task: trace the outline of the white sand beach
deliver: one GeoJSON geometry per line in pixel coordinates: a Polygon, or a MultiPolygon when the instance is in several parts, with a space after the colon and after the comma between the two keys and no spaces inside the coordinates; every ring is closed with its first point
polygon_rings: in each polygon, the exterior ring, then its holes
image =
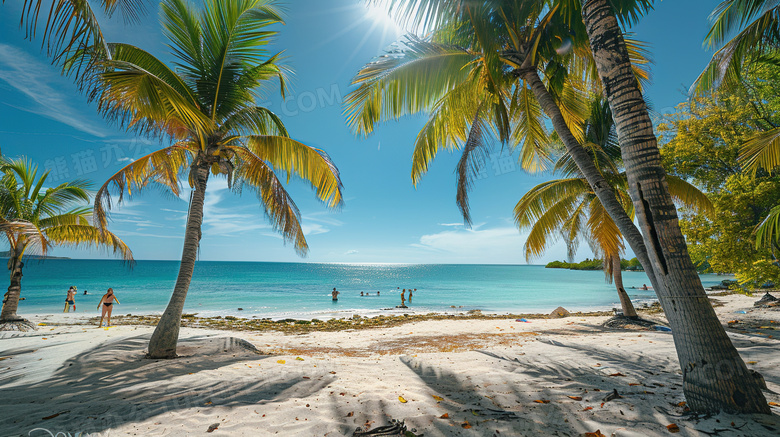
{"type": "MultiPolygon", "coordinates": [[[[773,406],[774,416],[696,416],[685,415],[681,376],[670,332],[617,330],[600,327],[607,317],[569,317],[558,319],[534,319],[527,323],[510,320],[432,320],[390,327],[300,334],[182,328],[178,360],[146,360],[143,353],[152,330],[149,326],[115,326],[108,329],[76,324],[84,319],[60,314],[36,318],[37,332],[0,334],[0,434],[10,436],[86,435],[95,436],[177,436],[209,434],[231,436],[352,436],[357,428],[365,431],[399,420],[417,436],[578,436],[666,436],[677,430],[681,436],[772,436],[780,434],[780,408],[773,406]],[[615,389],[621,397],[604,402],[615,389]]],[[[749,367],[761,373],[767,382],[766,400],[780,404],[780,357],[777,338],[771,335],[780,311],[751,307],[756,298],[732,295],[716,298],[726,304],[716,308],[724,324],[731,322],[730,335],[749,367]]]]}

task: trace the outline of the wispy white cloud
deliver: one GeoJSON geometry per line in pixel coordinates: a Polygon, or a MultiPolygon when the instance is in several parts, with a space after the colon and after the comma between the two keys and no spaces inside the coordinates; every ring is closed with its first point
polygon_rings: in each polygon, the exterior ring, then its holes
{"type": "MultiPolygon", "coordinates": [[[[217,178],[211,177],[208,183],[204,205],[204,233],[211,235],[235,235],[250,231],[265,230],[261,235],[282,238],[279,234],[274,233],[271,226],[261,211],[261,206],[254,201],[240,206],[225,206],[223,202],[231,195],[226,178],[217,178]]],[[[310,236],[331,232],[331,227],[344,225],[342,221],[329,216],[331,212],[316,212],[302,215],[302,228],[305,235],[310,236]]],[[[179,198],[185,202],[189,202],[191,189],[187,188],[180,193],[179,198]]],[[[171,212],[180,212],[173,210],[167,210],[171,212]]]]}
{"type": "Polygon", "coordinates": [[[331,217],[333,213],[329,211],[320,211],[318,212],[310,213],[302,215],[303,222],[312,221],[329,225],[334,226],[343,226],[344,222],[335,218],[331,217]]]}
{"type": "Polygon", "coordinates": [[[37,114],[60,122],[80,131],[102,138],[108,135],[106,131],[95,126],[94,122],[79,116],[76,111],[69,103],[73,96],[66,96],[58,90],[54,80],[60,77],[51,71],[51,66],[34,58],[23,51],[7,44],[0,44],[0,79],[6,82],[13,88],[29,97],[36,104],[29,108],[17,108],[22,110],[37,114]]]}
{"type": "Polygon", "coordinates": [[[142,232],[130,231],[122,231],[119,235],[123,238],[129,236],[151,237],[153,238],[176,239],[184,239],[183,233],[182,235],[174,235],[154,234],[142,232]]]}
{"type": "Polygon", "coordinates": [[[321,225],[317,223],[303,223],[301,226],[305,236],[309,236],[314,235],[330,232],[330,229],[321,225]]]}
{"type": "Polygon", "coordinates": [[[354,250],[347,250],[349,251],[345,252],[345,255],[352,255],[360,253],[358,252],[360,251],[356,250],[352,249],[354,250]]]}
{"type": "Polygon", "coordinates": [[[413,246],[438,251],[456,253],[474,253],[475,251],[494,250],[501,248],[513,248],[519,251],[523,242],[517,229],[509,227],[503,227],[483,230],[448,230],[433,234],[421,235],[419,243],[413,246]]]}
{"type": "Polygon", "coordinates": [[[209,235],[221,236],[238,234],[250,231],[265,229],[271,229],[271,226],[265,222],[265,218],[258,212],[248,214],[239,212],[242,208],[220,206],[228,191],[227,181],[222,178],[215,178],[210,181],[206,191],[206,198],[204,204],[204,218],[203,223],[206,228],[203,232],[209,235]]]}
{"type": "Polygon", "coordinates": [[[135,226],[140,228],[144,228],[153,227],[160,228],[164,227],[163,225],[156,223],[146,219],[140,219],[135,217],[133,218],[123,219],[117,218],[113,219],[113,222],[131,224],[135,226]]]}
{"type": "MultiPolygon", "coordinates": [[[[450,229],[440,232],[421,236],[419,242],[411,245],[447,262],[510,263],[526,263],[523,248],[527,238],[527,233],[520,233],[516,227],[510,226],[486,227],[481,223],[479,229],[450,229]]],[[[566,258],[566,248],[564,243],[560,241],[552,241],[548,249],[542,257],[528,260],[532,263],[545,263],[553,260],[566,258]]],[[[583,247],[583,256],[593,256],[587,247],[583,247]]]]}

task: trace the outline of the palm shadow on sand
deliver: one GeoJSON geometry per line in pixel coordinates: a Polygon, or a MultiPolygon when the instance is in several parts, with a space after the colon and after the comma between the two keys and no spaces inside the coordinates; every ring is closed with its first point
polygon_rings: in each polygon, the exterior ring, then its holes
{"type": "MultiPolygon", "coordinates": [[[[92,434],[101,433],[124,424],[141,422],[161,414],[188,410],[192,408],[235,407],[245,405],[259,405],[296,397],[305,397],[317,392],[333,380],[328,374],[318,378],[303,379],[295,372],[268,372],[259,369],[251,378],[231,379],[220,375],[218,369],[244,361],[252,361],[258,364],[273,357],[261,354],[246,341],[227,337],[198,337],[179,341],[179,358],[174,360],[153,360],[144,358],[144,349],[148,343],[148,334],[101,344],[69,359],[48,378],[33,383],[19,384],[6,378],[0,388],[0,411],[4,411],[0,426],[5,435],[29,435],[35,428],[44,428],[54,433],[58,432],[92,434]]],[[[8,356],[26,353],[32,350],[4,351],[8,356]]]]}
{"type": "MultiPolygon", "coordinates": [[[[409,409],[409,416],[398,416],[398,407],[388,408],[387,401],[373,400],[357,408],[333,403],[332,408],[334,416],[343,418],[338,431],[349,436],[359,422],[370,419],[372,427],[389,424],[391,418],[405,421],[406,425],[427,436],[470,435],[476,436],[535,435],[577,436],[595,431],[639,434],[667,435],[667,424],[677,422],[687,433],[695,430],[722,435],[762,435],[780,430],[780,419],[777,415],[758,418],[735,416],[727,416],[699,419],[682,415],[682,408],[675,408],[682,399],[681,385],[664,380],[661,375],[676,372],[678,364],[672,359],[664,359],[564,340],[541,339],[551,347],[545,348],[544,354],[526,354],[518,350],[500,352],[489,350],[474,350],[475,361],[490,361],[491,371],[481,374],[465,369],[429,364],[425,358],[403,357],[398,358],[424,386],[422,400],[419,389],[415,390],[416,401],[426,401],[427,407],[409,409]],[[737,422],[739,427],[723,434],[723,419],[737,422]],[[603,399],[615,389],[622,397],[605,402],[603,399]],[[431,413],[430,403],[434,395],[441,398],[431,413]],[[562,360],[558,356],[572,356],[571,351],[576,351],[572,359],[562,360]],[[350,413],[360,420],[348,419],[350,413]],[[397,412],[393,418],[388,411],[397,412]]],[[[770,352],[762,349],[761,354],[770,352]]]]}

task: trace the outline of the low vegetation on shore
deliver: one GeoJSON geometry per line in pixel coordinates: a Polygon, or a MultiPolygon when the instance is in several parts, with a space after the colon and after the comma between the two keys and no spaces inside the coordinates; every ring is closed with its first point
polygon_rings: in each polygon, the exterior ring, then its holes
{"type": "MultiPolygon", "coordinates": [[[[574,270],[603,270],[604,266],[604,261],[601,259],[590,259],[588,258],[583,261],[579,262],[553,261],[545,265],[546,268],[558,268],[574,270]]],[[[621,270],[638,271],[643,271],[641,264],[636,257],[631,259],[632,260],[620,259],[621,270]]]]}

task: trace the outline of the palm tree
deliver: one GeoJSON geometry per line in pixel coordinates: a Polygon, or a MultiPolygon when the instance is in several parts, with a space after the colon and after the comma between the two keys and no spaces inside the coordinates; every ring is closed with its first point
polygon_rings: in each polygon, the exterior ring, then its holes
{"type": "Polygon", "coordinates": [[[331,208],[342,204],[341,183],[338,170],[324,151],[310,147],[290,138],[281,120],[272,111],[256,105],[255,100],[272,79],[278,79],[284,95],[286,69],[278,63],[279,54],[271,55],[264,48],[276,33],[267,26],[283,22],[272,0],[207,0],[204,8],[194,9],[182,0],[163,0],[161,19],[175,65],[173,69],[141,49],[125,44],[108,44],[112,59],[104,61],[105,73],[99,76],[94,97],[102,113],[137,131],[172,139],[172,144],[137,160],[116,173],[97,192],[94,209],[99,225],[105,228],[112,199],[109,192],[114,191],[121,203],[124,194],[139,190],[150,184],[160,185],[179,195],[181,178],[186,178],[192,188],[180,268],[171,299],[152,336],[149,346],[149,356],[155,358],[175,357],[182,310],[198,253],[206,188],[210,175],[224,175],[232,189],[238,191],[245,187],[255,191],[270,221],[300,255],[306,254],[308,247],[300,222],[300,213],[274,171],[284,172],[288,181],[293,176],[309,182],[320,200],[331,208]]]}
{"type": "MultiPolygon", "coordinates": [[[[604,271],[609,281],[614,280],[624,316],[637,319],[637,314],[623,286],[620,261],[626,247],[621,233],[569,155],[564,153],[557,161],[553,171],[565,178],[548,181],[538,185],[527,192],[515,206],[514,214],[516,223],[521,230],[531,228],[524,247],[526,259],[541,256],[553,241],[560,236],[565,240],[570,258],[574,256],[581,240],[586,240],[596,257],[604,259],[604,271]]],[[[585,146],[597,167],[610,183],[630,218],[634,218],[634,210],[627,188],[626,174],[619,169],[620,151],[610,109],[605,101],[597,99],[592,102],[591,113],[585,124],[585,146]]],[[[708,212],[713,208],[707,196],[690,184],[676,177],[668,176],[671,191],[677,201],[701,212],[708,212]]]]}
{"type": "MultiPolygon", "coordinates": [[[[467,194],[473,176],[483,160],[485,139],[491,135],[514,147],[522,142],[521,159],[524,168],[532,170],[545,169],[549,164],[549,139],[542,116],[544,111],[570,155],[574,158],[627,239],[640,261],[647,265],[643,238],[580,143],[582,138],[581,123],[587,113],[586,87],[596,84],[587,41],[575,36],[584,34],[581,21],[571,19],[578,10],[570,5],[562,7],[551,1],[489,2],[457,2],[406,0],[376,1],[382,4],[387,3],[390,10],[416,27],[426,20],[439,26],[426,41],[411,37],[402,50],[394,51],[365,66],[352,82],[360,86],[345,99],[348,124],[359,135],[371,134],[375,123],[422,111],[430,111],[429,121],[418,135],[413,156],[412,180],[416,184],[440,149],[462,148],[462,156],[457,169],[458,187],[456,200],[466,222],[470,223],[467,194]]],[[[644,62],[641,45],[636,44],[632,53],[639,64],[644,62]]],[[[638,67],[635,71],[639,79],[647,79],[647,73],[638,67]]],[[[648,273],[652,281],[652,269],[648,273]]]]}
{"type": "Polygon", "coordinates": [[[0,329],[11,329],[12,325],[19,329],[32,325],[17,315],[21,284],[24,256],[32,252],[46,256],[50,247],[57,246],[84,247],[89,246],[111,248],[113,252],[128,261],[133,261],[132,253],[123,241],[110,232],[102,231],[90,223],[91,208],[77,205],[89,203],[90,197],[87,191],[89,184],[84,181],[66,182],[51,188],[45,188],[48,171],[38,177],[38,167],[25,159],[8,160],[0,157],[0,231],[9,244],[9,258],[10,282],[0,315],[0,329]]]}
{"type": "MultiPolygon", "coordinates": [[[[591,46],[595,63],[615,120],[632,200],[656,281],[655,290],[671,326],[679,359],[684,369],[683,389],[690,409],[699,412],[729,411],[743,413],[770,413],[769,408],[758,384],[747,368],[719,321],[708,299],[688,252],[686,243],[678,224],[677,213],[669,189],[648,110],[639,86],[633,74],[629,55],[615,11],[610,0],[582,0],[582,17],[591,46]],[[721,364],[726,362],[731,370],[729,378],[722,378],[721,364]]],[[[652,1],[638,1],[645,9],[652,8],[652,1]]]]}
{"type": "MultiPolygon", "coordinates": [[[[678,223],[676,210],[670,195],[651,122],[619,20],[628,26],[652,8],[653,0],[551,0],[543,2],[527,0],[490,0],[478,2],[443,0],[374,0],[381,4],[387,3],[391,12],[409,22],[434,28],[461,28],[460,23],[469,22],[477,9],[487,7],[496,11],[489,20],[481,19],[481,29],[508,29],[501,39],[512,44],[493,44],[493,56],[510,61],[516,75],[525,79],[575,162],[641,262],[652,283],[671,325],[679,361],[684,368],[684,391],[691,409],[698,412],[729,411],[747,413],[769,413],[765,398],[719,322],[692,263],[678,223]],[[554,40],[555,33],[536,33],[529,30],[546,27],[532,25],[551,23],[554,17],[574,32],[556,36],[562,40],[572,36],[574,51],[579,49],[580,38],[586,36],[594,66],[615,118],[631,196],[642,233],[637,230],[607,182],[600,174],[575,135],[552,92],[556,89],[539,80],[540,61],[539,46],[554,40]],[[543,3],[547,12],[557,11],[558,16],[547,14],[540,20],[536,14],[520,15],[543,3]],[[731,377],[726,379],[718,376],[722,365],[729,366],[731,377]],[[530,33],[532,38],[519,37],[530,33]]],[[[373,123],[389,108],[393,108],[393,102],[384,103],[384,109],[376,100],[371,102],[366,120],[373,123]]],[[[441,88],[431,88],[428,93],[409,94],[395,93],[400,104],[408,96],[438,97],[441,88]]],[[[431,74],[447,74],[446,69],[431,74]]],[[[480,37],[479,42],[490,40],[480,37]]],[[[407,99],[416,105],[418,101],[407,99]]]]}

